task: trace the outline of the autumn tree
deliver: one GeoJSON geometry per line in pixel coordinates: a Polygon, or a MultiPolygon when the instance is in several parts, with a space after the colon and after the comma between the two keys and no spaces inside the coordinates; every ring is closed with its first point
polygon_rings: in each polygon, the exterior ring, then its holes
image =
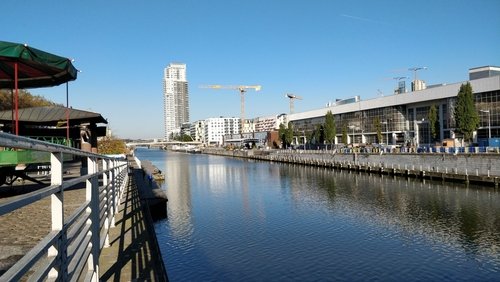
{"type": "Polygon", "coordinates": [[[467,84],[462,84],[459,91],[457,96],[457,100],[454,112],[454,116],[456,124],[456,131],[462,134],[465,141],[471,141],[473,136],[473,132],[479,128],[479,117],[478,113],[475,108],[473,92],[472,88],[469,82],[465,83],[467,84]]]}
{"type": "Polygon", "coordinates": [[[98,141],[98,152],[101,154],[127,154],[128,150],[126,146],[125,141],[112,136],[108,137],[105,137],[99,140],[98,141]]]}
{"type": "MultiPolygon", "coordinates": [[[[41,96],[33,95],[29,92],[21,88],[18,92],[18,108],[38,107],[45,106],[49,106],[60,105],[49,100],[41,96]]],[[[13,104],[14,104],[13,100],[14,94],[9,90],[0,90],[0,110],[9,110],[13,109],[13,104]]]]}

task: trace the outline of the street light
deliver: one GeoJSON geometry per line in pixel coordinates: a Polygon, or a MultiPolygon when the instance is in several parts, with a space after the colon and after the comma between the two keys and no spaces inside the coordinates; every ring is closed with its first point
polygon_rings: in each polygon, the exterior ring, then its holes
{"type": "Polygon", "coordinates": [[[490,110],[480,110],[480,112],[487,113],[488,115],[488,137],[490,140],[491,136],[491,123],[490,114],[490,110]]]}

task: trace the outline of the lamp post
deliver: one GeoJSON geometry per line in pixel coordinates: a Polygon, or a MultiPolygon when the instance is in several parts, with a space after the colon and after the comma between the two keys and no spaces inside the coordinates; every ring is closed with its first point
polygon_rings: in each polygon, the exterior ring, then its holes
{"type": "Polygon", "coordinates": [[[487,113],[488,115],[488,138],[491,139],[491,123],[490,114],[490,110],[480,110],[480,112],[487,113]]]}

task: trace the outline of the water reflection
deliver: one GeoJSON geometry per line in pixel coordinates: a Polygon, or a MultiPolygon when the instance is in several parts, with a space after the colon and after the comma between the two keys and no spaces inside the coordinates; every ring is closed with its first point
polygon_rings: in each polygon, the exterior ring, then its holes
{"type": "Polygon", "coordinates": [[[489,188],[466,188],[461,185],[442,185],[436,182],[336,171],[328,169],[249,161],[213,156],[161,152],[162,158],[156,160],[159,166],[163,164],[166,175],[165,189],[169,198],[168,207],[168,219],[155,226],[171,280],[237,281],[242,280],[391,280],[491,280],[498,277],[500,270],[500,197],[498,192],[489,188]]]}
{"type": "Polygon", "coordinates": [[[193,229],[191,217],[191,211],[192,207],[191,200],[190,178],[189,159],[172,154],[164,160],[166,166],[165,171],[167,176],[164,183],[163,189],[165,189],[169,200],[168,203],[168,211],[175,210],[176,213],[168,212],[170,229],[174,236],[181,237],[186,237],[190,235],[193,229]]]}
{"type": "Polygon", "coordinates": [[[475,255],[489,257],[500,264],[500,216],[499,193],[490,187],[484,188],[479,187],[469,188],[462,185],[451,186],[429,181],[424,182],[412,179],[396,178],[386,176],[359,174],[351,172],[339,171],[335,172],[329,169],[297,166],[280,165],[280,175],[284,178],[290,178],[290,186],[295,199],[302,204],[309,203],[322,205],[322,199],[328,199],[328,203],[323,203],[323,207],[344,213],[370,223],[381,224],[389,228],[398,228],[402,233],[419,234],[430,240],[449,245],[458,245],[467,252],[475,255]]]}

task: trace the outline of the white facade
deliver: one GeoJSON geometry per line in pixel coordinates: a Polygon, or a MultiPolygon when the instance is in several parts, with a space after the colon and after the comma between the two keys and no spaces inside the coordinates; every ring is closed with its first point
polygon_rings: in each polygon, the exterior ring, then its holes
{"type": "Polygon", "coordinates": [[[227,134],[239,134],[240,120],[239,118],[226,118],[220,117],[222,118],[209,118],[204,121],[205,128],[204,132],[205,136],[205,144],[219,145],[223,144],[223,136],[227,134]]]}
{"type": "Polygon", "coordinates": [[[254,119],[246,119],[242,130],[242,133],[250,133],[255,132],[256,128],[255,121],[254,119]]]}
{"type": "Polygon", "coordinates": [[[165,139],[170,140],[172,134],[180,132],[181,124],[189,122],[189,106],[188,83],[186,77],[186,64],[172,63],[164,70],[163,86],[164,102],[164,123],[165,139]]]}
{"type": "Polygon", "coordinates": [[[190,135],[193,139],[195,141],[199,141],[203,143],[206,143],[205,138],[205,120],[199,120],[192,123],[191,124],[190,131],[190,135]]]}

